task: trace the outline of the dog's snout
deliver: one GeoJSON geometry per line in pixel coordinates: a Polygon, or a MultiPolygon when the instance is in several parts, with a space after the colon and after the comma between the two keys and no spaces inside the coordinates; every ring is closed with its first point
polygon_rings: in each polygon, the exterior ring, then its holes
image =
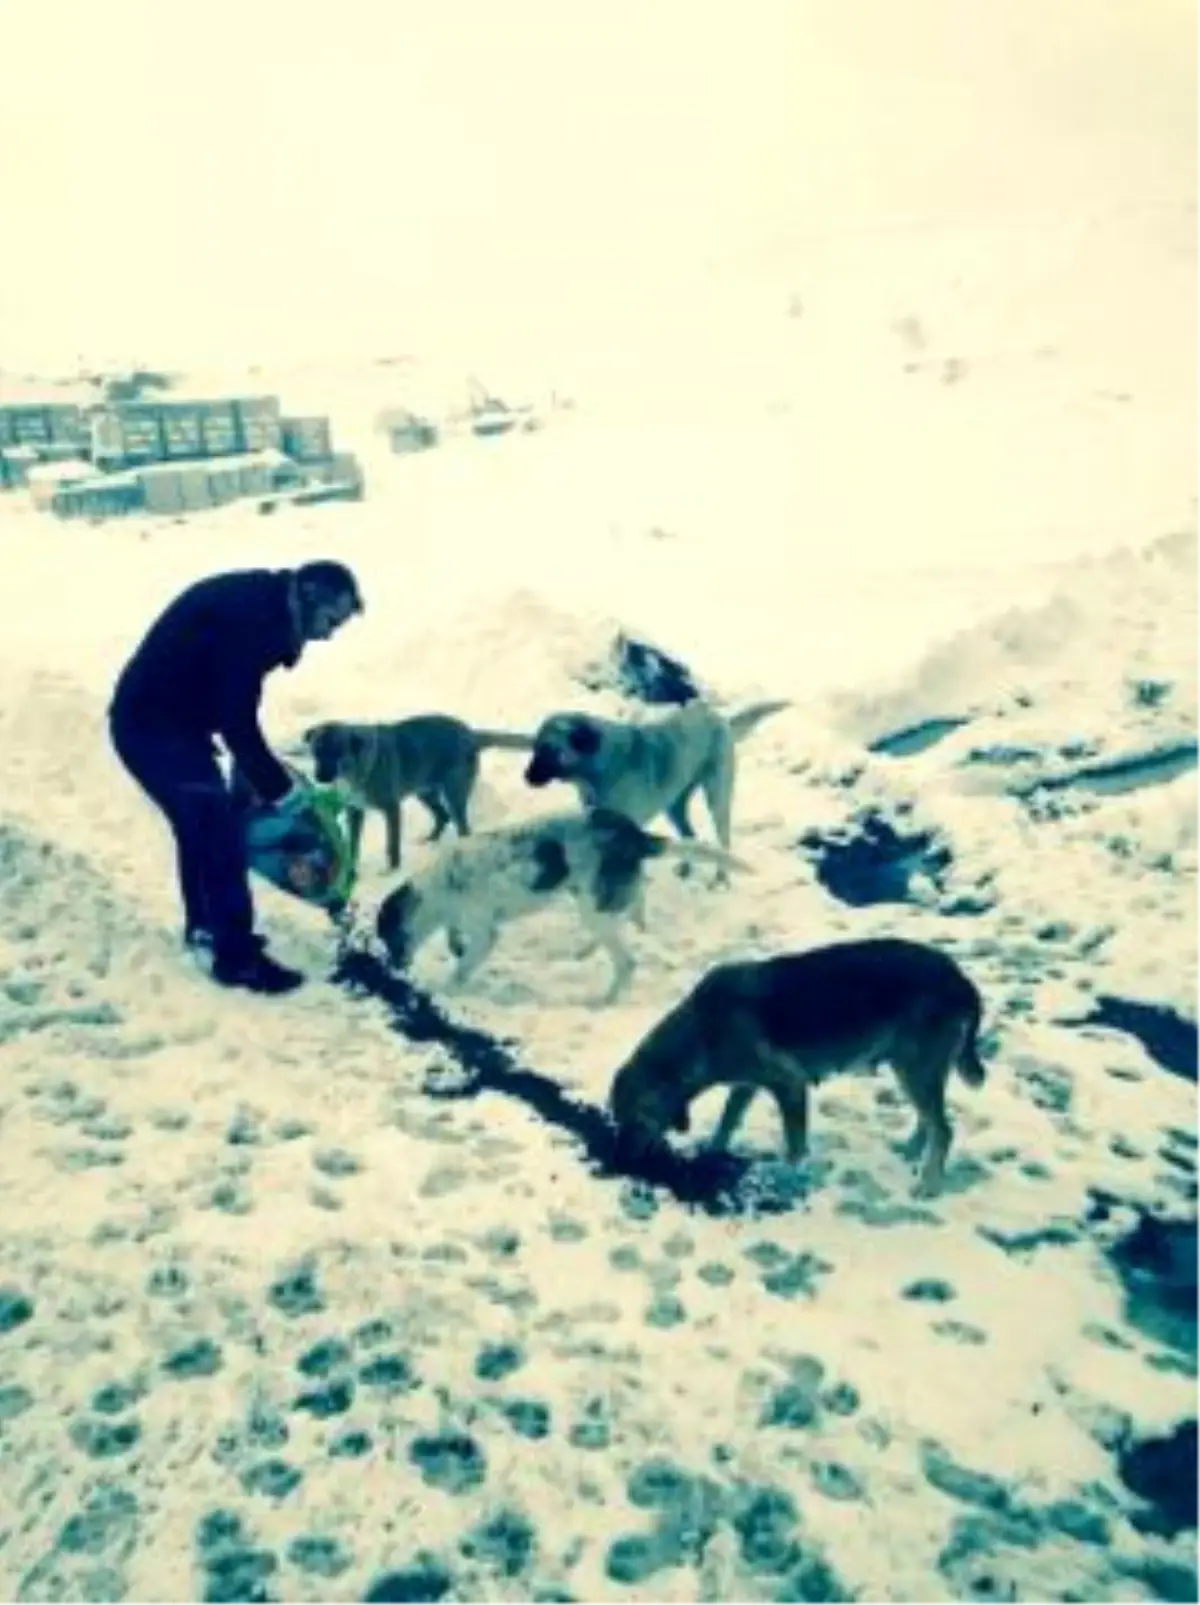
{"type": "Polygon", "coordinates": [[[554,748],[539,746],[534,748],[532,755],[524,771],[524,778],[527,784],[537,788],[563,776],[554,748]]]}

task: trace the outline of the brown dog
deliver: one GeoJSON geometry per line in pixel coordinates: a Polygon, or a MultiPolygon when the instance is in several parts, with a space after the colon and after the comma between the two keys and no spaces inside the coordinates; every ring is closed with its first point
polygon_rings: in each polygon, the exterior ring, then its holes
{"type": "Polygon", "coordinates": [[[976,1045],[983,1007],[978,989],[950,957],[924,944],[892,938],[836,943],[803,953],[716,967],[649,1032],[614,1078],[609,1107],[620,1130],[638,1147],[660,1140],[669,1127],[686,1132],[691,1099],[716,1084],[733,1086],[712,1144],[725,1147],[758,1089],[772,1093],[780,1111],[789,1161],[801,1160],[807,1144],[809,1086],[839,1072],[890,1062],[917,1115],[917,1126],[905,1146],[905,1157],[921,1166],[916,1192],[923,1197],[939,1192],[953,1131],[945,1110],[945,1087],[952,1068],[972,1087],[986,1078],[976,1045]]]}
{"type": "Polygon", "coordinates": [[[302,738],[314,762],[315,778],[322,784],[341,782],[350,802],[349,825],[353,855],[356,863],[366,810],[381,811],[386,821],[388,866],[398,870],[401,856],[401,804],[406,797],[417,796],[433,816],[434,824],[429,840],[437,840],[451,821],[461,837],[470,834],[468,807],[478,777],[480,752],[488,748],[529,751],[533,739],[516,733],[475,729],[459,719],[443,715],[424,715],[389,724],[321,723],[306,730],[302,738]]]}

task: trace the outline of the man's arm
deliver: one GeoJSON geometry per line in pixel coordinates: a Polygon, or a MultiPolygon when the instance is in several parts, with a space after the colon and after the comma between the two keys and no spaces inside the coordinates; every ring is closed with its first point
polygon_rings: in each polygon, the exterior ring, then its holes
{"type": "Polygon", "coordinates": [[[267,805],[277,804],[293,786],[292,776],[270,749],[260,728],[258,712],[261,695],[261,681],[257,676],[238,671],[237,666],[230,666],[223,672],[218,694],[219,732],[234,761],[260,800],[267,805]]]}

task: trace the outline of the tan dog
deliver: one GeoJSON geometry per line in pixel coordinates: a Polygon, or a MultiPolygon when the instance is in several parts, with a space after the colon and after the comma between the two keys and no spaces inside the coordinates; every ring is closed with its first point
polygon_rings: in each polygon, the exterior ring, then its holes
{"type": "Polygon", "coordinates": [[[645,929],[644,889],[646,861],[663,856],[712,862],[743,870],[749,867],[709,844],[680,842],[649,833],[620,814],[598,808],[587,812],[547,816],[511,827],[480,833],[445,848],[432,865],[389,894],[378,909],[376,932],[395,968],[406,970],[421,947],[436,931],[444,930],[458,962],[452,984],[461,986],[487,957],[505,923],[545,908],[561,891],[573,897],[591,939],[589,950],[602,945],[612,964],[612,981],[603,1001],[612,1001],[629,982],[635,961],[619,936],[620,921],[628,916],[645,929]]]}
{"type": "Polygon", "coordinates": [[[712,1144],[719,1149],[729,1142],[757,1089],[768,1091],[778,1103],[789,1161],[801,1160],[807,1144],[809,1087],[835,1073],[890,1062],[917,1116],[917,1126],[905,1146],[905,1158],[922,1162],[916,1192],[926,1197],[939,1191],[953,1133],[945,1108],[946,1081],[954,1068],[970,1086],[981,1085],[986,1075],[976,1047],[983,1005],[978,990],[951,958],[924,944],[895,938],[836,943],[803,953],[716,967],[649,1032],[614,1078],[609,1099],[612,1118],[636,1147],[659,1141],[668,1129],[687,1131],[689,1103],[699,1094],[719,1083],[733,1086],[712,1144]]]}
{"type": "Polygon", "coordinates": [[[663,718],[627,724],[578,713],[559,712],[547,718],[537,729],[524,780],[535,788],[559,779],[575,785],[584,806],[615,809],[643,826],[664,812],[682,839],[695,836],[688,814],[689,799],[697,791],[703,792],[720,847],[730,851],[736,744],[766,717],[788,706],[787,701],[760,702],[728,718],[698,699],[663,718]]]}
{"type": "Polygon", "coordinates": [[[417,796],[433,816],[434,824],[429,840],[437,840],[451,821],[461,836],[470,834],[468,807],[478,777],[480,752],[488,748],[528,751],[533,744],[530,737],[514,733],[475,729],[459,719],[443,715],[425,715],[390,724],[321,723],[306,730],[302,738],[314,762],[315,778],[322,784],[341,782],[350,800],[349,826],[353,856],[357,863],[365,812],[371,809],[383,813],[387,831],[387,862],[392,871],[399,868],[401,855],[401,804],[406,797],[417,796]]]}

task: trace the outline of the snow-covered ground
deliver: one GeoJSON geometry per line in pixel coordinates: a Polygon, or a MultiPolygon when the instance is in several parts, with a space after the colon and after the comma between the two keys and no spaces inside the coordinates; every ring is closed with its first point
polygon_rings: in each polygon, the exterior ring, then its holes
{"type": "MultiPolygon", "coordinates": [[[[631,478],[656,441],[624,449],[585,407],[553,432],[381,466],[366,503],[259,519],[236,510],[171,524],[76,529],[5,511],[8,610],[0,655],[1,834],[6,916],[0,931],[0,1594],[23,1598],[384,1598],[1147,1598],[1188,1585],[1189,1539],[1139,1531],[1113,1449],[1195,1413],[1191,1362],[1132,1323],[1102,1249],[1139,1208],[1194,1214],[1194,1088],[1154,1066],[1131,1036],[1078,1023],[1103,992],[1195,1013],[1195,769],[1139,791],[1018,793],[1104,758],[1148,756],[1196,738],[1195,535],[1129,521],[1127,546],[1088,538],[997,546],[898,522],[884,545],[849,518],[836,539],[768,497],[723,548],[716,536],[737,476],[782,485],[805,428],[764,419],[719,460],[705,426],[675,518],[631,478]],[[741,749],[735,841],[755,870],[725,894],[657,871],[634,987],[620,1007],[597,1008],[603,960],[583,958],[568,910],[515,926],[451,1015],[510,1042],[515,1060],[595,1104],[633,1040],[715,960],[869,933],[898,932],[944,943],[983,987],[994,1041],[988,1085],[953,1096],[960,1138],[945,1197],[916,1209],[892,1142],[904,1119],[884,1080],[837,1084],[820,1094],[809,1183],[782,1213],[710,1215],[590,1170],[572,1137],[505,1096],[438,1103],[424,1089],[445,1053],[398,1038],[382,1005],[329,985],[330,935],[321,920],[264,887],[259,903],[277,951],[312,971],[312,985],[283,1004],[221,994],[179,957],[169,843],[102,740],[110,677],[148,613],[190,576],[225,565],[286,562],[319,551],[354,561],[369,614],[268,688],[267,723],[281,743],[314,716],[394,717],[432,708],[521,729],[557,706],[631,712],[579,682],[619,621],[682,654],[724,703],[768,693],[793,699],[741,749]],[[797,843],[806,832],[845,833],[870,815],[925,832],[954,855],[948,876],[907,903],[847,908],[823,890],[797,843]],[[936,745],[906,758],[868,750],[880,736],[938,718],[965,720],[936,745]],[[1103,1227],[1087,1224],[1096,1193],[1120,1200],[1103,1227]]],[[[519,758],[487,757],[478,824],[563,804],[522,787],[519,758]]],[[[755,1107],[743,1139],[768,1189],[781,1184],[773,1112],[755,1107]]],[[[368,911],[387,885],[377,824],[366,835],[368,911]]],[[[418,975],[437,994],[446,960],[429,952],[418,975]]],[[[409,863],[429,852],[409,829],[409,863]]]]}
{"type": "MultiPolygon", "coordinates": [[[[564,7],[339,7],[333,27],[296,28],[293,8],[207,4],[185,45],[160,6],[117,0],[74,17],[71,54],[31,2],[0,72],[8,212],[0,401],[42,393],[39,365],[87,368],[106,345],[182,372],[181,393],[247,383],[323,413],[369,471],[364,503],[71,528],[0,496],[0,1599],[1196,1600],[1194,1515],[1139,1501],[1121,1451],[1195,1421],[1195,1317],[1159,1308],[1147,1243],[1124,1282],[1114,1247],[1147,1218],[1190,1224],[1194,1291],[1196,1096],[1123,1030],[1088,1019],[1104,999],[1172,1011],[1195,1055],[1197,790],[1194,20],[1178,0],[888,4],[593,8],[585,30],[564,7]],[[753,868],[725,892],[656,868],[630,995],[600,1008],[606,971],[565,908],[511,927],[468,991],[442,1000],[451,1020],[501,1041],[527,1080],[447,1100],[448,1045],[406,1040],[382,1001],[336,985],[328,925],[265,886],[257,898],[272,945],[313,979],[286,1002],[223,994],[182,958],[167,834],[107,749],[102,715],[115,671],[153,612],[201,572],[341,555],[359,570],[368,614],[268,686],[265,722],[280,746],[316,717],[394,718],[434,710],[519,729],[564,706],[632,717],[639,711],[583,684],[621,627],[677,653],[722,703],[790,698],[741,748],[734,843],[753,868]],[[990,1072],[982,1090],[953,1089],[957,1142],[944,1197],[916,1207],[894,1141],[907,1122],[885,1074],[822,1088],[804,1177],[780,1164],[774,1111],[754,1105],[738,1148],[751,1163],[735,1209],[688,1209],[668,1190],[596,1172],[574,1132],[516,1094],[558,1086],[586,1115],[636,1038],[715,961],[885,932],[941,943],[985,993],[990,1072]],[[442,404],[474,370],[503,397],[571,396],[540,432],[390,458],[372,427],[383,406],[442,404]],[[905,901],[851,905],[831,893],[839,863],[888,829],[916,847],[905,901]],[[139,201],[114,228],[111,183],[139,151],[139,201]]],[[[567,803],[522,786],[519,756],[485,756],[477,827],[567,803]]],[[[377,820],[366,833],[365,913],[389,888],[377,820]]],[[[440,999],[447,956],[429,949],[417,979],[440,999]]],[[[427,861],[416,810],[405,862],[427,861]]]]}

